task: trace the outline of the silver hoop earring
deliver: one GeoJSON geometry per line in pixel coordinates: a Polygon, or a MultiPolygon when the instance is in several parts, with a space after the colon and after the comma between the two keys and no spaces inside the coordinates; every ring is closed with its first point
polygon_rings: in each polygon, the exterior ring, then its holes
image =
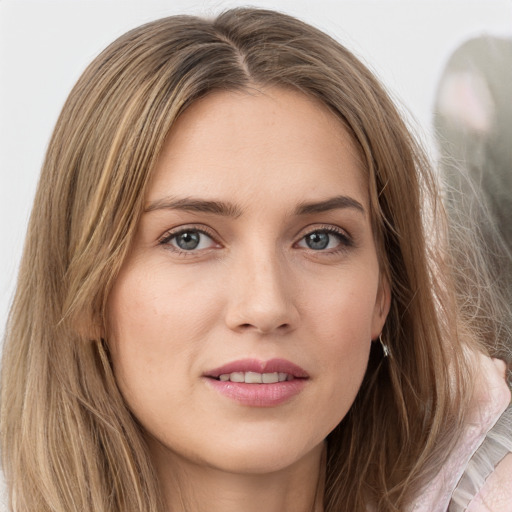
{"type": "Polygon", "coordinates": [[[383,355],[385,358],[389,356],[390,355],[390,351],[388,346],[383,342],[382,337],[382,333],[378,335],[378,340],[382,348],[383,354],[383,355]]]}

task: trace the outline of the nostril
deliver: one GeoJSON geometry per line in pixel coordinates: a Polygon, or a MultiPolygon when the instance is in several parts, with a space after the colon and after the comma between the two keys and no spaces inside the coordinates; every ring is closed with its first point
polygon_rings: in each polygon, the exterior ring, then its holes
{"type": "Polygon", "coordinates": [[[264,332],[279,331],[285,331],[289,330],[291,325],[289,323],[285,323],[281,324],[276,327],[266,327],[262,328],[250,323],[243,323],[238,326],[240,330],[247,330],[254,329],[258,331],[264,332]]]}

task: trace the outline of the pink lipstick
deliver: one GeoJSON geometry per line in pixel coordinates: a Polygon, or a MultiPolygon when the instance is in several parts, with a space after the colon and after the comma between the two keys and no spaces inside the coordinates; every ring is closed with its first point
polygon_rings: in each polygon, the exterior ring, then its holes
{"type": "Polygon", "coordinates": [[[264,361],[253,359],[245,359],[232,362],[209,371],[203,375],[209,385],[223,395],[238,402],[243,405],[255,407],[271,407],[283,404],[302,391],[309,378],[307,372],[299,366],[283,359],[275,359],[264,361]]]}

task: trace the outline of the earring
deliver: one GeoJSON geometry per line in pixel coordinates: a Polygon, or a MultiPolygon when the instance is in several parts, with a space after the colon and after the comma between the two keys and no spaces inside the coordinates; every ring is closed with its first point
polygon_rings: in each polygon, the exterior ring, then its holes
{"type": "Polygon", "coordinates": [[[382,337],[382,333],[378,335],[378,340],[382,348],[383,354],[383,355],[385,358],[389,356],[390,355],[390,351],[388,346],[383,342],[382,337]]]}

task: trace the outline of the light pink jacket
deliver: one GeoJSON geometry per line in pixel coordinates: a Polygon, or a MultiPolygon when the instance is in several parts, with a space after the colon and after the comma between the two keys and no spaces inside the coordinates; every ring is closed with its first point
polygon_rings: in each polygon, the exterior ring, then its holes
{"type": "MultiPolygon", "coordinates": [[[[505,379],[505,362],[495,359],[491,359],[484,356],[477,356],[477,364],[482,369],[478,373],[480,377],[475,388],[477,392],[466,429],[461,436],[459,443],[443,468],[429,484],[421,496],[408,508],[406,512],[447,512],[453,492],[465,470],[469,460],[484,440],[488,432],[496,423],[511,401],[511,393],[505,379]]],[[[476,495],[469,503],[465,511],[470,512],[512,512],[512,453],[508,453],[499,463],[476,495]]]]}

